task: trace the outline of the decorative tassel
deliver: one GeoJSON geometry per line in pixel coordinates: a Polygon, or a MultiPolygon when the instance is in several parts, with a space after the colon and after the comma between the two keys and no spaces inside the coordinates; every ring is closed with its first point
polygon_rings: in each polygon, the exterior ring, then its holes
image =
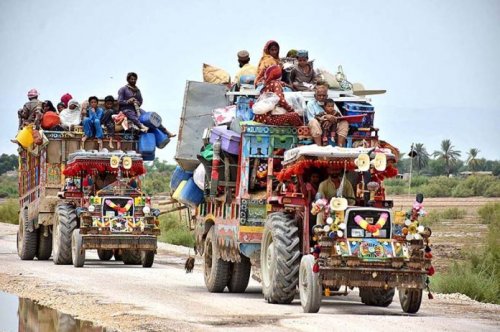
{"type": "Polygon", "coordinates": [[[319,269],[319,264],[317,263],[316,262],[313,266],[313,273],[319,273],[320,267],[319,269]]]}
{"type": "Polygon", "coordinates": [[[430,300],[434,299],[434,298],[431,292],[429,290],[428,295],[428,299],[430,300]]]}
{"type": "Polygon", "coordinates": [[[427,273],[430,277],[431,276],[435,274],[435,270],[433,266],[430,266],[428,270],[427,269],[427,273]]]}
{"type": "Polygon", "coordinates": [[[426,252],[424,255],[424,257],[428,259],[432,259],[433,256],[431,252],[426,252]]]}

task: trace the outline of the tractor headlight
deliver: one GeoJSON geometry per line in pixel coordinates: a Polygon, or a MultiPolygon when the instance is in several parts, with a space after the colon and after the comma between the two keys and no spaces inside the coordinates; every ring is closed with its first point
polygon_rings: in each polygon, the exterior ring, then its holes
{"type": "Polygon", "coordinates": [[[143,211],[144,214],[147,215],[151,212],[151,210],[149,206],[144,206],[142,211],[143,211]]]}
{"type": "Polygon", "coordinates": [[[93,205],[89,205],[88,210],[90,212],[94,212],[95,210],[95,206],[93,205]]]}

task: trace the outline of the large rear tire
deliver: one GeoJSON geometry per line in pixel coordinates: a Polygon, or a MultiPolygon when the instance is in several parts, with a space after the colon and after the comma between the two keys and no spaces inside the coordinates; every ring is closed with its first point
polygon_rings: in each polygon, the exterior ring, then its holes
{"type": "Polygon", "coordinates": [[[417,289],[399,288],[398,290],[400,302],[402,309],[405,313],[417,313],[421,305],[423,290],[421,289],[417,289]]]}
{"type": "Polygon", "coordinates": [[[17,248],[18,256],[23,260],[33,260],[37,253],[38,233],[38,229],[32,228],[34,229],[30,230],[27,212],[26,208],[25,210],[21,211],[19,215],[19,226],[17,234],[17,248]]]}
{"type": "Polygon", "coordinates": [[[249,282],[251,270],[251,263],[249,258],[245,256],[240,254],[241,262],[231,263],[230,266],[230,277],[227,285],[229,292],[234,293],[241,293],[245,292],[249,282]]]}
{"type": "Polygon", "coordinates": [[[75,229],[72,233],[72,242],[71,246],[72,250],[72,261],[74,266],[77,267],[82,267],[84,266],[85,258],[85,251],[82,247],[83,245],[83,241],[82,236],[80,233],[80,229],[75,229]]]}
{"type": "Polygon", "coordinates": [[[37,252],[36,256],[38,260],[48,260],[50,257],[52,253],[52,235],[50,231],[47,226],[41,226],[39,230],[39,236],[38,241],[37,252]],[[45,233],[47,233],[47,236],[45,236],[45,233]]]}
{"type": "Polygon", "coordinates": [[[154,262],[155,252],[152,250],[145,250],[141,251],[141,262],[143,267],[148,268],[152,267],[152,266],[154,262]]]}
{"type": "Polygon", "coordinates": [[[58,205],[55,212],[52,237],[53,241],[53,262],[58,265],[65,265],[72,264],[72,249],[71,251],[72,234],[77,226],[77,218],[74,206],[70,204],[64,203],[58,205]]]}
{"type": "Polygon", "coordinates": [[[209,292],[216,293],[223,292],[229,280],[229,274],[230,262],[221,259],[219,253],[219,249],[215,240],[215,228],[212,226],[209,231],[205,240],[204,257],[204,281],[209,292]]]}
{"type": "Polygon", "coordinates": [[[384,288],[359,288],[359,294],[361,298],[362,303],[371,306],[388,307],[392,303],[395,292],[395,288],[382,289],[384,288]]]}
{"type": "Polygon", "coordinates": [[[303,309],[305,313],[317,313],[320,309],[322,297],[322,285],[321,285],[319,273],[314,273],[313,268],[315,261],[314,256],[310,255],[306,255],[301,258],[299,277],[299,289],[301,304],[303,309]]]}
{"type": "Polygon", "coordinates": [[[97,249],[97,253],[100,260],[103,261],[109,261],[113,256],[113,250],[111,250],[97,249]]]}
{"type": "Polygon", "coordinates": [[[280,212],[270,214],[266,222],[263,235],[261,249],[261,263],[262,285],[264,297],[269,303],[288,304],[292,302],[295,296],[299,277],[300,251],[299,244],[300,242],[296,220],[289,215],[280,212]]]}
{"type": "Polygon", "coordinates": [[[141,263],[141,255],[140,251],[136,250],[123,250],[122,259],[125,265],[140,265],[141,263]]]}

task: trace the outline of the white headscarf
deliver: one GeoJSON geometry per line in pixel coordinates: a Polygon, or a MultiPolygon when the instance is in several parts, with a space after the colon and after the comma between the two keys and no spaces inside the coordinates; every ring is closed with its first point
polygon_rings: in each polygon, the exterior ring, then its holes
{"type": "Polygon", "coordinates": [[[67,127],[71,125],[72,126],[79,125],[81,122],[81,109],[79,104],[76,100],[72,99],[73,100],[70,100],[68,104],[68,108],[65,109],[59,114],[61,122],[62,125],[67,127]],[[77,106],[74,110],[69,108],[73,105],[77,106]]]}

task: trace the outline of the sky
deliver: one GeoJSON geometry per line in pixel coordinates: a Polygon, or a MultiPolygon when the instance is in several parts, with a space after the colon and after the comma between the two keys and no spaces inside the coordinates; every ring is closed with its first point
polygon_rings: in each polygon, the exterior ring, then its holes
{"type": "MultiPolygon", "coordinates": [[[[282,56],[290,49],[307,49],[317,68],[323,68],[335,73],[338,65],[342,65],[349,81],[362,83],[366,89],[386,89],[388,93],[371,98],[376,111],[375,122],[381,138],[407,152],[412,142],[423,143],[429,152],[438,151],[442,140],[449,138],[465,159],[470,148],[479,148],[479,157],[498,160],[500,153],[500,0],[432,0],[314,1],[279,0],[250,2],[236,1],[173,0],[169,1],[153,0],[142,1],[120,0],[0,0],[0,107],[3,127],[0,131],[0,153],[16,153],[16,146],[9,141],[17,132],[17,111],[27,100],[26,93],[32,88],[38,89],[42,100],[51,100],[56,104],[64,93],[69,92],[80,102],[95,94],[101,98],[109,94],[116,96],[118,89],[126,83],[126,72],[138,72],[138,84],[144,98],[143,109],[160,113],[166,128],[178,133],[186,80],[202,81],[202,64],[207,63],[224,69],[233,75],[238,70],[236,53],[243,48],[249,50],[252,64],[258,64],[265,42],[271,39],[279,41],[282,56]]],[[[164,150],[157,150],[157,157],[172,163],[177,142],[175,138],[164,150]]]]}

